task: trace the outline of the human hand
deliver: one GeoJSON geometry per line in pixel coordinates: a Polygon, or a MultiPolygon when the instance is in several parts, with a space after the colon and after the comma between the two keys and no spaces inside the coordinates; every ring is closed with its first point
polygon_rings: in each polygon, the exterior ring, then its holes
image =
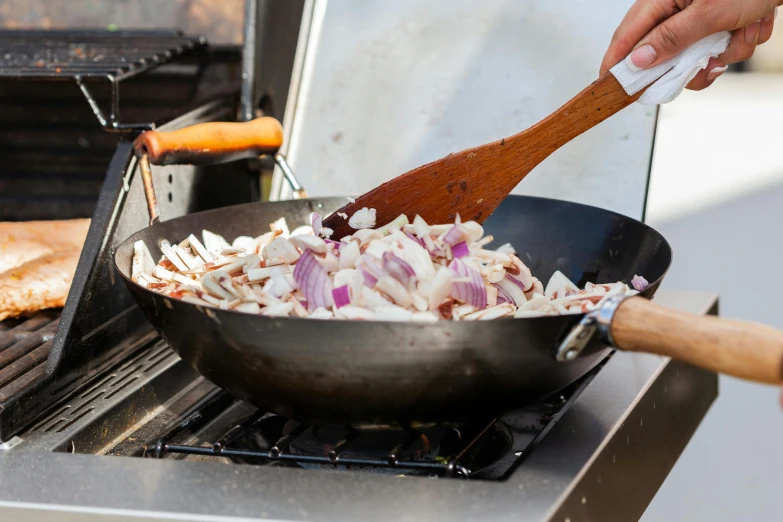
{"type": "Polygon", "coordinates": [[[600,72],[604,73],[630,54],[629,63],[642,70],[671,59],[699,40],[722,31],[734,31],[726,52],[716,58],[712,58],[708,64],[688,85],[689,89],[700,90],[709,86],[730,64],[750,59],[757,45],[767,42],[772,34],[777,6],[783,4],[783,0],[636,0],[613,36],[610,46],[603,60],[600,72]]]}

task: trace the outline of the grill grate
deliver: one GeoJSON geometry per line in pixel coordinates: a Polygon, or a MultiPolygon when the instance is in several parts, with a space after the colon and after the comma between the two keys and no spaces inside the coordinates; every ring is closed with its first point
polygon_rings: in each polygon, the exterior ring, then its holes
{"type": "Polygon", "coordinates": [[[13,319],[0,322],[0,403],[37,378],[45,371],[45,365],[59,321],[60,311],[44,311],[25,319],[13,319]]]}
{"type": "Polygon", "coordinates": [[[205,37],[186,37],[179,31],[43,31],[29,31],[1,30],[0,35],[0,78],[40,80],[72,80],[76,82],[98,120],[106,130],[119,131],[145,130],[153,127],[151,123],[127,124],[119,122],[119,83],[184,54],[207,46],[205,37]],[[110,85],[110,114],[106,117],[97,100],[87,85],[91,81],[103,81],[110,85]]]}

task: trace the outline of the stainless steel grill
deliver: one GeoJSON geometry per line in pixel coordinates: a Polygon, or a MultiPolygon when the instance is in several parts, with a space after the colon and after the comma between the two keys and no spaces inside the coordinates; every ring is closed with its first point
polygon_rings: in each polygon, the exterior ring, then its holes
{"type": "Polygon", "coordinates": [[[121,123],[119,109],[119,85],[122,81],[147,71],[191,51],[204,48],[207,44],[204,37],[186,37],[179,31],[0,31],[0,78],[36,80],[70,80],[77,84],[93,112],[103,127],[110,131],[137,131],[152,128],[152,123],[121,123]],[[87,83],[101,81],[110,85],[109,114],[105,115],[87,83]]]}

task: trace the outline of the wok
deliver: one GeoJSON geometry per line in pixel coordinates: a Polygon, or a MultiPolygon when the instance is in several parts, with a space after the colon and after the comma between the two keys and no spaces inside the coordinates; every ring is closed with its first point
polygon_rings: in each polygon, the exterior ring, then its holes
{"type": "MultiPolygon", "coordinates": [[[[284,216],[291,227],[307,224],[310,212],[326,214],[343,206],[344,198],[306,199],[267,203],[252,203],[197,213],[153,225],[127,238],[115,252],[115,265],[144,314],[169,345],[202,375],[242,400],[286,416],[314,423],[359,426],[432,424],[499,415],[550,395],[580,378],[608,355],[611,344],[628,349],[669,355],[710,369],[764,382],[779,383],[783,358],[783,333],[770,328],[712,318],[688,316],[649,303],[671,263],[671,247],[659,233],[636,220],[595,207],[544,198],[509,196],[484,224],[486,232],[493,235],[497,244],[511,242],[534,275],[544,282],[558,269],[578,284],[629,281],[637,273],[651,282],[638,298],[610,299],[602,308],[589,314],[470,322],[446,321],[431,324],[370,321],[332,321],[270,317],[200,306],[162,296],[133,283],[130,278],[134,242],[142,239],[156,258],[160,258],[159,240],[179,241],[206,228],[231,240],[240,235],[256,236],[268,231],[268,224],[284,216]]],[[[167,156],[151,153],[156,149],[137,139],[142,160],[156,157],[158,164],[199,160],[198,147],[182,148],[167,156]]],[[[152,182],[148,196],[151,220],[156,217],[152,182]]],[[[183,131],[176,143],[191,143],[192,128],[183,131]]],[[[215,142],[200,145],[214,154],[215,142]]],[[[147,142],[156,136],[145,132],[147,142]]]]}

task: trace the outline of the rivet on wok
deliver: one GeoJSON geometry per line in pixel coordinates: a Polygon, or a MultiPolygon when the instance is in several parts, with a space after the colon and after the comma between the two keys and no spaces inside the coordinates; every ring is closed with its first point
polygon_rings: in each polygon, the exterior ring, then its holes
{"type": "Polygon", "coordinates": [[[578,355],[579,353],[577,349],[573,349],[568,350],[565,355],[565,359],[570,361],[571,360],[575,359],[578,355]]]}

